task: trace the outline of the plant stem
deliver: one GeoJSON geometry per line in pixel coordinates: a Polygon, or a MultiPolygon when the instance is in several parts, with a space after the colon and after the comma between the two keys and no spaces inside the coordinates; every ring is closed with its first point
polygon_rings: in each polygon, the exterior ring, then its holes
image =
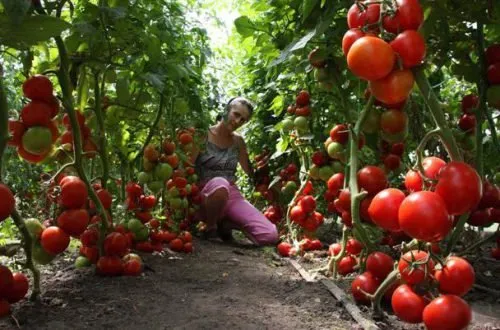
{"type": "Polygon", "coordinates": [[[357,180],[358,164],[358,141],[361,128],[374,102],[374,97],[370,96],[368,102],[360,113],[354,128],[349,131],[350,155],[349,163],[350,161],[349,178],[349,187],[351,194],[351,213],[353,229],[358,233],[364,247],[371,249],[373,248],[373,244],[369,239],[364,229],[360,223],[359,207],[360,205],[361,199],[365,197],[364,193],[360,194],[357,180]]]}
{"type": "Polygon", "coordinates": [[[62,37],[58,36],[54,37],[59,52],[60,64],[58,71],[58,80],[61,87],[63,98],[63,105],[65,110],[69,117],[72,129],[74,153],[74,160],[75,168],[79,176],[86,186],[89,194],[89,196],[96,206],[98,211],[102,216],[100,226],[100,232],[98,246],[99,246],[100,254],[103,255],[103,242],[108,229],[108,220],[111,224],[111,219],[108,219],[108,215],[96,193],[88,179],[83,167],[82,160],[82,144],[80,128],[73,105],[73,99],[71,83],[69,77],[69,62],[66,49],[62,37]]]}
{"type": "MultiPolygon", "coordinates": [[[[100,157],[102,165],[102,171],[101,184],[104,189],[106,189],[109,178],[109,164],[107,152],[106,139],[106,135],[104,123],[104,117],[101,105],[101,89],[99,83],[99,73],[94,73],[94,90],[95,106],[94,111],[96,115],[98,130],[98,142],[99,146],[98,150],[100,157]]],[[[103,80],[105,78],[103,75],[103,80]]]]}
{"type": "Polygon", "coordinates": [[[399,275],[399,271],[400,270],[396,269],[390,273],[380,285],[377,289],[375,293],[373,295],[372,302],[372,306],[374,310],[374,314],[379,316],[384,314],[383,313],[381,306],[381,301],[386,291],[398,280],[399,275]]]}
{"type": "MultiPolygon", "coordinates": [[[[40,293],[40,273],[33,261],[32,253],[33,241],[31,236],[25,225],[23,220],[17,210],[15,208],[11,215],[12,219],[22,235],[23,241],[23,246],[26,256],[26,267],[32,272],[33,278],[33,289],[31,299],[36,299],[40,293]]],[[[4,87],[3,74],[3,68],[0,64],[0,182],[2,182],[2,163],[4,152],[9,138],[8,127],[8,103],[4,87]]]]}
{"type": "Polygon", "coordinates": [[[338,261],[342,259],[346,254],[346,249],[348,238],[350,233],[350,229],[346,226],[345,225],[343,226],[342,235],[341,250],[337,256],[332,255],[329,260],[327,268],[332,273],[333,279],[336,279],[338,270],[337,272],[338,261]]]}
{"type": "Polygon", "coordinates": [[[133,162],[137,162],[139,158],[143,155],[145,149],[150,142],[153,136],[157,126],[161,118],[163,111],[163,110],[165,103],[165,96],[162,94],[160,94],[160,101],[156,115],[154,120],[151,126],[147,137],[140,152],[138,153],[133,162]]]}
{"type": "Polygon", "coordinates": [[[429,109],[434,120],[437,126],[441,131],[442,142],[449,155],[451,160],[456,161],[462,161],[463,159],[451,130],[449,128],[440,103],[437,97],[433,91],[427,78],[425,75],[423,67],[420,66],[413,69],[413,73],[415,78],[415,81],[420,90],[424,100],[429,109]]]}
{"type": "Polygon", "coordinates": [[[480,177],[483,177],[484,173],[483,151],[484,147],[482,142],[483,136],[482,126],[484,121],[484,114],[487,108],[486,101],[486,95],[487,85],[486,76],[487,78],[486,69],[486,62],[484,50],[485,49],[484,38],[483,23],[479,22],[478,21],[477,26],[476,42],[478,59],[480,73],[478,82],[477,83],[477,87],[479,95],[479,106],[476,111],[476,126],[475,130],[476,138],[476,152],[475,167],[480,177]]]}
{"type": "Polygon", "coordinates": [[[468,219],[470,213],[465,213],[460,216],[459,220],[454,229],[451,235],[449,242],[447,246],[445,255],[447,256],[448,255],[452,252],[453,248],[459,239],[462,232],[468,219]]]}

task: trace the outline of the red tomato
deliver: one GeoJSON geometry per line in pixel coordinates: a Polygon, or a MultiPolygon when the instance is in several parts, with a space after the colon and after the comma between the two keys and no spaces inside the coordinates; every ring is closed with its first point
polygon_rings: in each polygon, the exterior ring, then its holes
{"type": "Polygon", "coordinates": [[[183,252],[188,253],[192,253],[193,251],[193,246],[191,242],[186,242],[188,243],[184,243],[183,250],[183,252]]]}
{"type": "Polygon", "coordinates": [[[391,302],[392,308],[396,316],[402,320],[409,323],[418,323],[422,322],[422,314],[425,308],[428,303],[423,297],[414,292],[414,291],[408,284],[403,284],[398,286],[392,295],[391,302]]]}
{"type": "Polygon", "coordinates": [[[112,196],[110,192],[105,189],[102,189],[97,191],[97,195],[102,204],[105,209],[110,209],[112,205],[112,196]]]}
{"type": "Polygon", "coordinates": [[[61,195],[60,199],[63,206],[70,209],[78,209],[83,207],[87,200],[88,195],[87,188],[85,184],[79,177],[75,176],[66,176],[61,182],[61,195]]]}
{"type": "Polygon", "coordinates": [[[6,266],[0,265],[0,292],[4,292],[8,290],[12,285],[14,281],[12,272],[6,266]]]}
{"type": "Polygon", "coordinates": [[[304,107],[308,105],[310,100],[310,96],[308,92],[305,90],[303,90],[299,92],[296,98],[296,105],[299,107],[304,107]]]}
{"type": "Polygon", "coordinates": [[[127,276],[137,276],[141,274],[143,266],[141,258],[138,255],[134,254],[128,254],[124,256],[122,260],[123,264],[123,274],[127,276]]]}
{"type": "Polygon", "coordinates": [[[423,312],[423,320],[427,330],[457,330],[466,328],[472,318],[472,313],[468,304],[461,298],[455,295],[441,295],[426,306],[423,312]]]}
{"type": "Polygon", "coordinates": [[[316,208],[316,201],[314,197],[310,195],[306,195],[301,198],[298,204],[302,209],[305,213],[309,213],[315,210],[316,208]]]}
{"type": "Polygon", "coordinates": [[[347,20],[349,28],[359,28],[368,25],[377,23],[380,13],[380,4],[376,3],[372,4],[369,3],[373,1],[364,1],[359,4],[355,3],[350,8],[347,15],[347,20]]]}
{"type": "Polygon", "coordinates": [[[18,155],[22,158],[28,162],[36,164],[42,162],[47,156],[50,151],[44,154],[40,155],[36,155],[29,152],[25,150],[22,144],[20,144],[17,149],[18,155]]]}
{"type": "Polygon", "coordinates": [[[290,219],[294,222],[299,224],[303,222],[307,218],[307,214],[304,211],[300,205],[294,205],[290,211],[290,219]]]}
{"type": "Polygon", "coordinates": [[[169,242],[169,248],[174,251],[179,252],[183,250],[184,246],[184,242],[179,238],[175,238],[169,242]]]}
{"type": "Polygon", "coordinates": [[[487,78],[490,85],[500,84],[500,62],[492,64],[488,67],[487,74],[487,78]]]}
{"type": "Polygon", "coordinates": [[[355,267],[357,263],[355,258],[352,256],[344,256],[338,263],[337,269],[339,274],[342,275],[346,275],[353,272],[355,267]]]}
{"type": "Polygon", "coordinates": [[[419,191],[411,194],[404,199],[400,206],[398,213],[399,225],[402,230],[411,237],[429,242],[436,242],[442,240],[448,233],[451,229],[453,224],[446,207],[444,200],[436,193],[428,191],[419,191]]]}
{"type": "Polygon", "coordinates": [[[50,80],[46,76],[42,75],[35,75],[24,81],[22,87],[24,96],[32,100],[37,100],[46,101],[50,100],[53,96],[53,86],[50,80]]]}
{"type": "Polygon", "coordinates": [[[392,171],[398,169],[401,165],[401,160],[400,156],[392,154],[386,155],[383,159],[384,166],[388,169],[386,170],[392,171]]]}
{"type": "Polygon", "coordinates": [[[278,244],[277,248],[279,255],[283,256],[284,257],[289,257],[290,255],[290,251],[292,247],[292,245],[286,242],[282,242],[278,244]]]}
{"type": "Polygon", "coordinates": [[[400,230],[398,214],[400,206],[405,198],[405,194],[401,190],[393,188],[389,188],[383,190],[376,194],[372,201],[368,210],[370,217],[374,223],[384,229],[391,231],[396,231],[400,230]]]}
{"type": "Polygon", "coordinates": [[[69,235],[73,237],[79,237],[86,229],[88,225],[90,220],[89,215],[86,209],[69,209],[62,212],[57,219],[57,225],[69,235]]]}
{"type": "Polygon", "coordinates": [[[393,49],[399,56],[402,62],[404,68],[411,68],[420,64],[421,64],[425,57],[426,52],[426,48],[425,41],[419,32],[412,30],[406,30],[398,35],[390,44],[393,49]]]}
{"type": "Polygon", "coordinates": [[[381,280],[385,279],[390,272],[394,269],[394,260],[388,255],[382,252],[372,252],[367,258],[366,261],[366,270],[370,272],[375,276],[381,280]]]}
{"type": "MultiPolygon", "coordinates": [[[[414,77],[411,71],[407,69],[402,70],[395,70],[389,73],[385,76],[377,80],[371,80],[369,83],[369,88],[376,99],[388,105],[400,103],[407,99],[414,85],[414,77]]],[[[358,40],[353,46],[357,44],[358,40]]]]}
{"type": "Polygon", "coordinates": [[[369,194],[373,194],[377,193],[385,188],[388,184],[387,178],[383,170],[379,167],[369,165],[371,166],[366,166],[358,171],[357,175],[358,183],[361,189],[366,190],[369,194]]]}
{"type": "Polygon", "coordinates": [[[1,183],[0,184],[0,221],[2,221],[9,217],[12,212],[14,211],[15,205],[15,200],[13,195],[10,189],[5,185],[1,183]]]}
{"type": "Polygon", "coordinates": [[[116,232],[112,232],[105,237],[104,244],[104,251],[106,255],[111,256],[117,256],[121,257],[125,255],[127,251],[128,244],[128,240],[123,234],[116,232]]]}
{"type": "Polygon", "coordinates": [[[24,124],[20,121],[10,120],[9,118],[8,125],[8,130],[11,136],[10,140],[8,141],[8,145],[15,146],[19,146],[22,142],[22,136],[23,136],[25,131],[26,131],[24,124]]]}
{"type": "Polygon", "coordinates": [[[366,35],[365,34],[364,32],[358,28],[352,28],[345,33],[342,40],[342,49],[345,56],[347,56],[350,49],[353,43],[360,38],[366,35]]]}
{"type": "Polygon", "coordinates": [[[51,226],[43,230],[41,235],[40,242],[44,250],[48,253],[54,255],[61,253],[66,250],[69,245],[70,241],[70,236],[66,233],[60,228],[55,226],[51,226]]]}
{"type": "Polygon", "coordinates": [[[341,249],[342,247],[340,243],[334,243],[330,245],[328,251],[328,255],[332,256],[336,256],[337,255],[341,252],[341,249]]]}
{"type": "Polygon", "coordinates": [[[464,114],[460,117],[458,125],[462,131],[468,132],[471,131],[471,132],[475,130],[476,124],[476,118],[474,114],[464,114]]]}
{"type": "Polygon", "coordinates": [[[405,112],[393,109],[382,112],[380,119],[380,127],[383,132],[391,134],[397,134],[404,131],[408,124],[408,118],[405,112]]]}
{"type": "Polygon", "coordinates": [[[412,250],[405,253],[400,259],[398,263],[398,269],[400,273],[402,279],[407,283],[411,285],[418,284],[425,280],[433,272],[434,268],[434,264],[433,260],[429,258],[427,253],[423,251],[416,250],[412,250]],[[428,260],[426,263],[417,265],[418,264],[411,264],[414,262],[422,263],[428,258],[428,260]]]}
{"type": "Polygon", "coordinates": [[[123,271],[123,266],[121,258],[116,256],[101,256],[98,260],[96,267],[96,271],[100,274],[106,276],[115,276],[120,275],[123,271]]]}
{"type": "Polygon", "coordinates": [[[436,194],[440,195],[445,203],[448,211],[450,215],[459,215],[474,210],[477,205],[478,205],[482,195],[482,182],[476,170],[466,163],[454,161],[447,164],[440,172],[438,176],[438,182],[435,189],[436,194]]]}
{"type": "MultiPolygon", "coordinates": [[[[352,45],[347,56],[347,61],[349,69],[357,76],[368,81],[372,81],[384,78],[392,71],[395,61],[395,54],[390,45],[380,38],[371,36],[364,36],[355,41],[352,45]]],[[[396,101],[392,103],[400,102],[401,100],[396,101]]]]}
{"type": "Polygon", "coordinates": [[[352,217],[351,212],[347,211],[343,211],[342,213],[341,211],[341,216],[342,222],[343,224],[350,228],[352,227],[352,217]]]}
{"type": "Polygon", "coordinates": [[[357,240],[353,238],[351,238],[347,241],[346,248],[347,253],[354,255],[359,255],[363,248],[363,245],[357,240]]]}
{"type": "Polygon", "coordinates": [[[482,191],[483,193],[480,201],[478,207],[480,209],[485,208],[494,207],[499,204],[500,200],[500,189],[496,186],[492,184],[489,181],[485,180],[483,182],[483,186],[482,191]]]}
{"type": "Polygon", "coordinates": [[[468,114],[472,114],[478,106],[479,104],[479,98],[477,95],[473,94],[468,94],[463,97],[461,103],[461,109],[463,113],[468,114]]]}
{"type": "Polygon", "coordinates": [[[361,201],[360,206],[360,216],[362,221],[369,223],[373,223],[373,222],[369,214],[368,210],[370,206],[373,199],[373,197],[371,196],[367,196],[361,201]]]}
{"type": "Polygon", "coordinates": [[[10,314],[10,306],[9,302],[5,299],[0,298],[0,318],[1,318],[10,314]]]}
{"type": "Polygon", "coordinates": [[[90,228],[86,230],[80,235],[80,239],[83,246],[94,246],[96,245],[99,238],[99,231],[95,228],[90,228]]]}
{"type": "Polygon", "coordinates": [[[336,206],[339,208],[340,213],[343,211],[350,211],[351,207],[351,196],[350,192],[348,188],[345,188],[340,191],[338,199],[338,202],[336,206]]]}
{"type": "Polygon", "coordinates": [[[394,16],[388,16],[384,17],[383,24],[383,28],[392,33],[396,34],[402,31],[409,30],[418,30],[422,23],[424,19],[423,10],[418,0],[397,0],[397,10],[394,16]]]}
{"type": "Polygon", "coordinates": [[[9,303],[15,303],[19,301],[25,297],[28,291],[29,287],[29,282],[27,276],[20,272],[18,272],[13,274],[13,281],[12,286],[9,287],[6,292],[5,297],[8,299],[9,303]]]}
{"type": "Polygon", "coordinates": [[[343,124],[336,124],[330,131],[330,135],[331,141],[336,142],[343,144],[346,144],[348,140],[349,136],[349,131],[347,125],[343,124]]]}
{"type": "Polygon", "coordinates": [[[141,187],[139,184],[131,182],[129,182],[126,187],[126,191],[129,197],[139,197],[143,192],[141,187]]]}
{"type": "Polygon", "coordinates": [[[80,254],[84,256],[88,259],[89,259],[92,264],[94,264],[98,261],[99,255],[99,251],[97,247],[83,246],[81,246],[79,250],[80,254]]]}
{"type": "Polygon", "coordinates": [[[487,64],[489,65],[500,62],[500,44],[493,44],[486,49],[486,56],[487,64]]]}
{"type": "Polygon", "coordinates": [[[49,126],[51,119],[52,109],[46,103],[39,101],[32,101],[24,106],[21,112],[20,117],[23,123],[26,127],[39,126],[49,126]]]}
{"type": "Polygon", "coordinates": [[[465,295],[473,286],[475,279],[475,273],[473,267],[463,258],[452,256],[446,262],[442,270],[438,270],[434,273],[436,278],[439,283],[439,289],[441,293],[453,294],[459,296],[465,295]]]}
{"type": "Polygon", "coordinates": [[[185,243],[193,242],[192,241],[192,237],[191,233],[187,231],[183,231],[177,236],[185,243]]]}
{"type": "Polygon", "coordinates": [[[357,276],[351,284],[351,292],[355,300],[360,303],[368,304],[372,301],[364,294],[366,293],[370,294],[374,294],[380,284],[380,280],[375,277],[371,272],[367,271],[362,274],[357,276]]]}

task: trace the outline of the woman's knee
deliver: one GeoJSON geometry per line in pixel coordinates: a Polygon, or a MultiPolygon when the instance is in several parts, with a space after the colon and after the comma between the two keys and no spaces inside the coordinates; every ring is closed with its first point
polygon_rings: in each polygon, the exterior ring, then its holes
{"type": "Polygon", "coordinates": [[[227,188],[222,186],[213,190],[207,197],[207,202],[225,202],[228,200],[229,196],[229,192],[227,188]]]}
{"type": "Polygon", "coordinates": [[[261,231],[259,234],[254,236],[255,243],[262,246],[265,245],[273,245],[277,243],[279,239],[279,235],[276,227],[273,223],[271,225],[267,227],[265,231],[261,231]]]}

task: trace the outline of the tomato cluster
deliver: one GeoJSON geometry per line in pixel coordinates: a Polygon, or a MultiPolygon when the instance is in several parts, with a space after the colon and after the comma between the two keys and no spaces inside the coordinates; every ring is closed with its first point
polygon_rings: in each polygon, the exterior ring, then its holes
{"type": "Polygon", "coordinates": [[[500,44],[493,44],[486,49],[487,74],[487,78],[489,85],[486,96],[489,106],[500,110],[500,44]]]}
{"type": "Polygon", "coordinates": [[[310,238],[304,238],[295,246],[287,242],[282,242],[278,244],[277,249],[280,256],[287,257],[291,257],[309,251],[321,250],[324,247],[320,240],[316,239],[311,240],[310,238]]]}
{"type": "Polygon", "coordinates": [[[418,0],[395,0],[396,7],[391,10],[381,11],[379,2],[369,1],[358,1],[352,5],[348,12],[347,21],[350,29],[344,36],[342,42],[342,48],[347,60],[348,67],[359,78],[369,81],[369,87],[370,91],[376,99],[388,105],[395,105],[405,101],[410,93],[414,83],[414,78],[410,69],[415,66],[420,65],[425,58],[426,48],[424,39],[417,31],[423,21],[423,12],[418,0]],[[383,35],[396,35],[389,43],[378,36],[381,31],[390,32],[383,35]]]}
{"type": "Polygon", "coordinates": [[[10,269],[5,266],[0,265],[0,318],[9,314],[10,312],[10,305],[19,301],[23,299],[26,295],[29,289],[29,281],[25,274],[18,272],[12,273],[10,269]]]}
{"type": "Polygon", "coordinates": [[[309,132],[309,123],[308,118],[311,114],[310,101],[310,96],[308,91],[302,89],[297,95],[295,104],[289,105],[287,109],[288,116],[285,117],[282,122],[282,128],[283,132],[287,133],[293,130],[299,135],[309,132]]]}
{"type": "Polygon", "coordinates": [[[17,147],[17,151],[20,157],[31,163],[38,163],[42,161],[49,155],[52,150],[53,143],[58,139],[59,133],[56,122],[52,119],[59,113],[60,108],[58,99],[53,94],[53,86],[50,80],[46,76],[40,75],[35,75],[26,80],[23,84],[23,93],[25,97],[32,100],[21,109],[19,120],[10,119],[8,124],[11,137],[8,142],[9,145],[17,147]]]}
{"type": "Polygon", "coordinates": [[[296,199],[296,204],[291,208],[289,216],[291,221],[299,225],[309,232],[313,232],[324,222],[324,217],[321,213],[316,211],[316,199],[312,195],[304,194],[296,199]]]}

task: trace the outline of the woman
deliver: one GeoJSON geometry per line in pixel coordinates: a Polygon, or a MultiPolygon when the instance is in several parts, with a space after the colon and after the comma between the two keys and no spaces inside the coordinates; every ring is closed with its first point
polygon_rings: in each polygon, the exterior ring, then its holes
{"type": "Polygon", "coordinates": [[[279,240],[276,226],[242,196],[235,184],[236,180],[235,174],[238,163],[249,177],[253,178],[254,172],[250,163],[245,143],[242,136],[234,132],[249,120],[253,111],[253,107],[249,101],[242,97],[237,97],[230,100],[226,106],[222,119],[208,129],[205,149],[194,154],[196,169],[200,179],[201,191],[203,198],[200,214],[207,226],[205,236],[207,238],[214,238],[218,236],[225,241],[232,239],[231,230],[236,229],[242,230],[255,245],[269,245],[274,244],[279,240]]]}

